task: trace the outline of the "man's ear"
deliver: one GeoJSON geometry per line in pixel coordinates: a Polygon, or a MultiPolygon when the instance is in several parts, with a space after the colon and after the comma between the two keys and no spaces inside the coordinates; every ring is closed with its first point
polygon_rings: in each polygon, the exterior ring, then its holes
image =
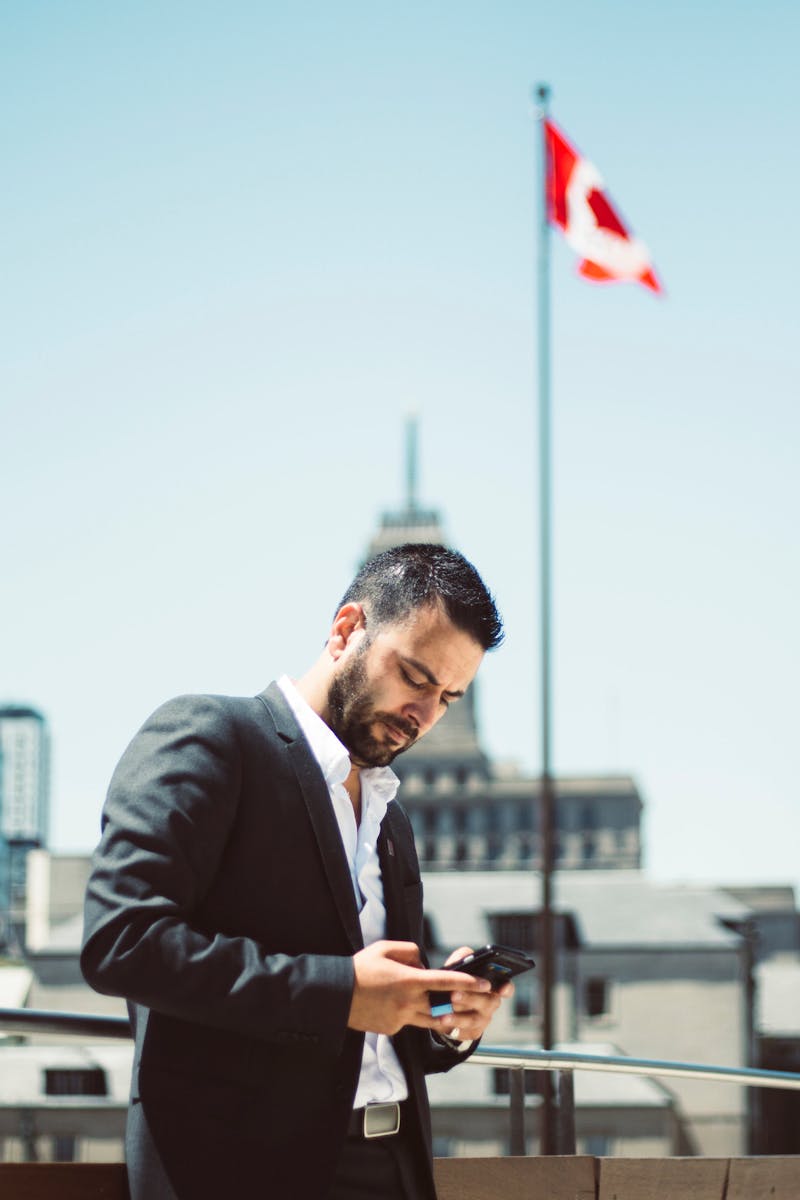
{"type": "Polygon", "coordinates": [[[334,660],[338,659],[347,647],[353,637],[359,637],[364,634],[366,627],[366,618],[362,605],[357,602],[351,602],[342,606],[334,620],[326,647],[334,660]]]}

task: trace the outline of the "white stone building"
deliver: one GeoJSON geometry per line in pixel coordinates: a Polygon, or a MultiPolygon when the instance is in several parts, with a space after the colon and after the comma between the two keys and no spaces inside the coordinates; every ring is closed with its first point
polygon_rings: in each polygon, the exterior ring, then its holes
{"type": "MultiPolygon", "coordinates": [[[[629,1056],[732,1066],[753,1065],[752,956],[746,927],[752,911],[728,893],[711,887],[672,886],[650,882],[640,872],[558,872],[555,889],[559,949],[555,1005],[557,1041],[586,1044],[608,1043],[629,1056]]],[[[425,875],[425,903],[436,962],[460,944],[479,946],[491,941],[505,941],[536,953],[534,911],[539,878],[528,872],[466,872],[425,875]]],[[[746,1153],[750,1135],[747,1089],[725,1083],[670,1078],[658,1084],[672,1098],[677,1131],[669,1135],[683,1154],[732,1155],[746,1153]]],[[[493,1022],[487,1041],[501,1045],[536,1045],[540,1036],[536,971],[518,981],[516,995],[493,1022]]],[[[630,1144],[630,1120],[608,1105],[606,1126],[595,1120],[593,1137],[603,1139],[611,1154],[630,1144]]],[[[587,1085],[577,1074],[579,1105],[587,1085]]],[[[608,1083],[609,1097],[617,1085],[608,1083]]]]}

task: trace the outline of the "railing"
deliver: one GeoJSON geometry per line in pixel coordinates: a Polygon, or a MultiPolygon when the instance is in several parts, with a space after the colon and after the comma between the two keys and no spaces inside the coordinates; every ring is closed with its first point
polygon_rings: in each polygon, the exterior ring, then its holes
{"type": "Polygon", "coordinates": [[[131,1028],[127,1017],[28,1009],[10,1009],[0,1008],[0,1031],[17,1033],[64,1034],[73,1036],[110,1038],[124,1040],[132,1038],[131,1028]]]}
{"type": "MultiPolygon", "coordinates": [[[[575,1155],[574,1071],[579,1070],[652,1076],[713,1080],[748,1086],[800,1090],[800,1074],[779,1071],[646,1059],[498,1046],[478,1046],[466,1064],[507,1068],[510,1072],[510,1149],[512,1156],[525,1154],[525,1106],[524,1071],[533,1069],[555,1073],[555,1153],[562,1155],[575,1155]]],[[[28,1034],[64,1034],[73,1036],[127,1039],[132,1035],[128,1019],[123,1017],[36,1010],[0,1008],[0,1031],[28,1034]]]]}
{"type": "Polygon", "coordinates": [[[738,1068],[621,1056],[605,1056],[567,1052],[523,1049],[518,1047],[479,1046],[466,1063],[471,1064],[509,1068],[510,1072],[510,1147],[512,1155],[525,1153],[524,1103],[524,1072],[527,1068],[554,1072],[555,1113],[554,1150],[555,1154],[575,1154],[574,1070],[582,1070],[652,1076],[714,1080],[754,1087],[767,1087],[800,1090],[800,1075],[786,1072],[748,1068],[738,1068]]]}

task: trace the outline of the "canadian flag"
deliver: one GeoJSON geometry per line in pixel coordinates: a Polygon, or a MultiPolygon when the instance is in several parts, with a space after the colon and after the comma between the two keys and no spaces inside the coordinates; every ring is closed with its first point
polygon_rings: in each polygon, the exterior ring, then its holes
{"type": "Polygon", "coordinates": [[[662,290],[653,268],[646,246],[630,234],[604,189],[602,178],[594,165],[580,155],[551,121],[545,120],[547,214],[549,221],[562,229],[567,242],[582,258],[577,271],[586,278],[599,282],[620,281],[639,282],[656,292],[662,290]]]}

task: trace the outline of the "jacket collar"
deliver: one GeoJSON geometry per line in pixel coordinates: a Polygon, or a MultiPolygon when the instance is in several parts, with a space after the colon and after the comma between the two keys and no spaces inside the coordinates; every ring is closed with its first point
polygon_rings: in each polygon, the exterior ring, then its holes
{"type": "MultiPolygon", "coordinates": [[[[277,734],[286,744],[287,753],[309,814],[334,902],[354,952],[363,947],[360,924],[348,865],[325,779],[294,714],[281,689],[274,681],[258,698],[272,718],[277,734]]],[[[403,831],[393,835],[394,805],[389,804],[378,842],[378,851],[383,883],[386,914],[386,937],[404,940],[409,936],[408,923],[400,875],[399,850],[403,831]]]]}
{"type": "Polygon", "coordinates": [[[334,903],[350,943],[354,951],[364,947],[350,873],[326,782],[291,708],[277,684],[273,682],[258,698],[272,718],[278,735],[286,745],[286,752],[308,813],[334,903]]]}

